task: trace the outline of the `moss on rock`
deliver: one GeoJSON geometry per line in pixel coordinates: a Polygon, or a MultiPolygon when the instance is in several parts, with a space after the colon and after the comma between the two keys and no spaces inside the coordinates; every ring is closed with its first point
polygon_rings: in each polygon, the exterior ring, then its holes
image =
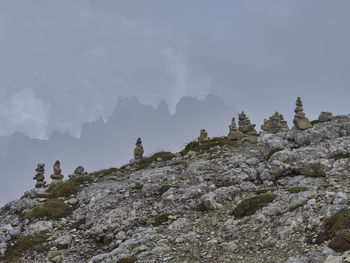
{"type": "Polygon", "coordinates": [[[124,257],[119,259],[115,262],[118,263],[133,263],[137,261],[137,258],[131,257],[124,257]]]}
{"type": "Polygon", "coordinates": [[[47,252],[48,248],[46,244],[48,238],[47,231],[43,231],[34,235],[20,236],[15,236],[11,238],[12,239],[7,242],[12,244],[13,242],[14,246],[8,245],[4,257],[1,262],[8,263],[13,263],[22,262],[21,257],[25,256],[26,253],[33,253],[33,251],[38,253],[42,253],[47,252]]]}
{"type": "Polygon", "coordinates": [[[64,182],[59,183],[55,184],[51,184],[51,185],[48,190],[49,193],[52,198],[63,197],[68,197],[71,195],[75,195],[83,188],[80,186],[86,182],[91,183],[93,180],[91,176],[80,176],[78,177],[72,178],[64,182]]]}
{"type": "Polygon", "coordinates": [[[29,212],[24,214],[23,217],[28,218],[39,218],[58,219],[67,216],[72,212],[72,209],[61,200],[57,199],[51,199],[46,201],[42,204],[41,205],[34,208],[29,212]]]}
{"type": "Polygon", "coordinates": [[[272,193],[264,193],[257,196],[244,200],[233,210],[233,214],[234,214],[236,218],[243,218],[243,217],[252,215],[258,210],[266,206],[271,202],[277,197],[277,195],[272,193]]]}
{"type": "Polygon", "coordinates": [[[338,252],[343,252],[349,250],[350,250],[350,234],[349,230],[341,230],[337,232],[335,236],[330,242],[328,245],[330,248],[338,252]]]}
{"type": "Polygon", "coordinates": [[[160,215],[155,219],[155,221],[153,225],[154,226],[159,226],[163,224],[163,223],[168,221],[169,219],[169,214],[165,213],[160,215]]]}

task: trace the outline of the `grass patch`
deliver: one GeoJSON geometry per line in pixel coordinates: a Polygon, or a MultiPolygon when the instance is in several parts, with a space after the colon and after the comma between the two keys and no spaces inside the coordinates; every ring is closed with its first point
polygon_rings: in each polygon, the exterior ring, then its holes
{"type": "Polygon", "coordinates": [[[350,209],[340,209],[336,214],[329,218],[327,220],[324,227],[324,230],[317,235],[316,242],[318,244],[320,244],[325,241],[336,237],[338,231],[346,230],[350,228],[350,209]]]}
{"type": "Polygon", "coordinates": [[[297,193],[301,192],[308,191],[308,188],[306,187],[293,187],[286,190],[290,193],[297,193]]]}
{"type": "Polygon", "coordinates": [[[184,150],[181,151],[181,156],[186,155],[189,151],[202,152],[209,152],[210,149],[217,146],[224,147],[238,147],[243,145],[244,143],[239,141],[228,139],[230,138],[224,137],[214,137],[207,140],[208,141],[201,142],[193,141],[189,143],[185,146],[184,150]]]}
{"type": "Polygon", "coordinates": [[[137,184],[139,185],[135,185],[135,186],[131,188],[134,190],[140,190],[144,187],[143,186],[142,184],[137,184]]]}
{"type": "Polygon", "coordinates": [[[118,263],[133,263],[137,261],[137,258],[131,257],[124,257],[119,259],[115,262],[118,263]]]}
{"type": "Polygon", "coordinates": [[[243,217],[252,215],[258,210],[266,206],[276,198],[278,196],[275,194],[269,193],[266,193],[244,200],[233,210],[233,214],[238,218],[243,218],[243,217]]]}
{"type": "Polygon", "coordinates": [[[143,158],[138,165],[137,170],[148,168],[151,164],[152,162],[157,161],[158,157],[159,159],[160,157],[162,162],[170,160],[176,156],[173,153],[169,152],[159,152],[152,155],[153,156],[143,158]]]}
{"type": "Polygon", "coordinates": [[[89,174],[90,177],[98,177],[106,175],[109,175],[116,172],[120,171],[120,169],[126,169],[124,168],[128,166],[126,165],[125,165],[119,169],[117,168],[112,168],[100,170],[89,174]]]}
{"type": "Polygon", "coordinates": [[[38,253],[42,253],[47,252],[48,248],[46,244],[48,238],[47,231],[43,231],[35,235],[19,236],[15,236],[11,238],[8,242],[7,250],[6,251],[2,262],[7,263],[12,263],[23,262],[19,259],[27,253],[31,253],[31,255],[34,250],[38,253]],[[10,246],[9,243],[14,243],[14,246],[10,246]]]}
{"type": "Polygon", "coordinates": [[[199,203],[195,209],[196,211],[203,212],[207,212],[209,211],[207,207],[203,201],[200,203],[199,203]]]}
{"type": "Polygon", "coordinates": [[[67,216],[72,212],[72,208],[65,204],[64,201],[57,199],[51,199],[46,201],[42,204],[41,205],[34,208],[30,211],[29,212],[22,215],[24,217],[29,219],[34,218],[58,219],[67,216]]]}
{"type": "Polygon", "coordinates": [[[155,219],[155,221],[153,225],[154,226],[156,227],[161,225],[169,220],[169,214],[165,213],[160,215],[155,219]]]}
{"type": "Polygon", "coordinates": [[[266,193],[271,191],[273,189],[269,188],[261,188],[263,189],[259,189],[254,192],[259,195],[260,194],[266,193]]]}
{"type": "Polygon", "coordinates": [[[332,239],[328,245],[330,248],[337,252],[343,252],[349,250],[350,250],[350,232],[347,230],[341,230],[337,232],[335,237],[332,239]]]}
{"type": "Polygon", "coordinates": [[[76,194],[83,188],[80,186],[86,182],[91,183],[93,180],[91,176],[82,176],[78,177],[72,178],[64,182],[59,183],[55,184],[51,184],[49,188],[48,189],[49,195],[50,193],[51,198],[64,197],[68,197],[76,194]]]}
{"type": "Polygon", "coordinates": [[[350,153],[340,153],[338,154],[337,154],[331,157],[335,160],[337,160],[346,158],[350,158],[350,153]]]}
{"type": "Polygon", "coordinates": [[[266,160],[269,161],[272,156],[273,155],[278,152],[284,150],[283,148],[274,148],[272,149],[268,152],[266,156],[266,160]]]}

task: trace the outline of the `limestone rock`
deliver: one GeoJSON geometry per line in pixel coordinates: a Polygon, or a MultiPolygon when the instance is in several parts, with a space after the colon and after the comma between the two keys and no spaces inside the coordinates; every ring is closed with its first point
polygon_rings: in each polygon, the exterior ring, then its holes
{"type": "Polygon", "coordinates": [[[331,112],[321,112],[318,118],[318,121],[321,122],[328,122],[332,120],[333,116],[331,112]]]}
{"type": "Polygon", "coordinates": [[[68,176],[71,178],[82,176],[87,174],[87,172],[86,172],[84,167],[79,165],[74,171],[74,173],[68,176]]]}

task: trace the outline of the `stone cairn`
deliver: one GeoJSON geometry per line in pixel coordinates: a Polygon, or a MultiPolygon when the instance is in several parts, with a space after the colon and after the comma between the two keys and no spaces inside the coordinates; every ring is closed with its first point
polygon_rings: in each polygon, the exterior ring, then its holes
{"type": "Polygon", "coordinates": [[[283,115],[278,113],[279,112],[275,112],[272,116],[270,116],[268,120],[266,119],[264,119],[264,123],[265,124],[261,125],[261,129],[267,132],[276,133],[281,132],[285,132],[289,130],[288,124],[287,123],[284,119],[283,115]]]}
{"type": "Polygon", "coordinates": [[[331,112],[321,112],[318,118],[318,121],[321,122],[328,122],[332,120],[333,118],[333,116],[331,112]]]}
{"type": "Polygon", "coordinates": [[[57,160],[53,166],[54,174],[53,174],[49,177],[53,180],[52,181],[53,184],[57,183],[62,182],[64,176],[61,173],[62,171],[60,167],[60,161],[57,160]]]}
{"type": "Polygon", "coordinates": [[[250,120],[249,119],[243,111],[239,114],[238,113],[239,119],[238,123],[239,125],[239,131],[243,133],[243,134],[256,135],[257,133],[255,129],[255,124],[251,124],[250,120]]]}
{"type": "Polygon", "coordinates": [[[46,184],[44,173],[45,173],[45,164],[41,163],[39,163],[38,162],[37,167],[35,171],[38,173],[32,178],[37,181],[35,187],[37,188],[41,188],[45,186],[46,184]]]}
{"type": "Polygon", "coordinates": [[[200,135],[197,140],[199,141],[197,142],[203,142],[209,140],[207,131],[205,129],[201,129],[200,131],[200,135]]]}
{"type": "Polygon", "coordinates": [[[68,176],[71,178],[82,176],[87,175],[87,172],[85,172],[85,168],[79,165],[74,171],[74,173],[68,176]]]}
{"type": "Polygon", "coordinates": [[[300,130],[304,130],[312,127],[312,125],[308,118],[305,117],[305,113],[303,111],[303,105],[300,97],[298,97],[296,101],[296,102],[295,114],[293,122],[295,126],[296,129],[300,130]]]}
{"type": "Polygon", "coordinates": [[[143,156],[144,151],[141,138],[138,138],[136,144],[135,144],[136,146],[134,150],[134,159],[136,160],[140,160],[144,157],[143,156]]]}
{"type": "Polygon", "coordinates": [[[233,117],[230,125],[229,126],[229,131],[230,129],[228,136],[228,138],[234,140],[238,140],[242,138],[243,137],[243,133],[239,131],[238,127],[236,126],[236,122],[234,117],[233,117]]]}

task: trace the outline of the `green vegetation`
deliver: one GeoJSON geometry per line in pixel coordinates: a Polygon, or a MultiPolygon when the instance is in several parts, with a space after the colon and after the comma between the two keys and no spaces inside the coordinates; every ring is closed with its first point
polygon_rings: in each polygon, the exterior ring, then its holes
{"type": "Polygon", "coordinates": [[[260,194],[266,193],[271,191],[273,189],[269,188],[261,188],[263,189],[259,189],[254,192],[259,195],[260,194]]]}
{"type": "Polygon", "coordinates": [[[131,188],[134,190],[140,190],[144,187],[143,186],[142,184],[137,184],[139,185],[135,185],[135,186],[131,188]]]}
{"type": "Polygon", "coordinates": [[[196,208],[197,211],[202,212],[208,212],[208,209],[204,202],[202,201],[196,208]]]}
{"type": "Polygon", "coordinates": [[[158,158],[160,158],[162,162],[167,161],[173,159],[175,155],[173,153],[169,152],[159,152],[152,155],[153,156],[143,158],[140,162],[137,168],[138,170],[148,168],[151,164],[152,162],[157,161],[158,158]]]}
{"type": "Polygon", "coordinates": [[[325,224],[324,230],[317,236],[316,241],[317,244],[321,244],[323,242],[327,240],[332,239],[332,240],[329,245],[336,247],[338,246],[341,247],[345,246],[345,242],[348,242],[348,234],[343,230],[348,230],[350,227],[350,209],[341,209],[334,215],[328,219],[327,220],[325,224]]]}
{"type": "Polygon", "coordinates": [[[341,210],[327,220],[325,227],[326,233],[329,238],[332,238],[336,236],[336,234],[338,231],[350,228],[350,209],[341,209],[341,210]]]}
{"type": "Polygon", "coordinates": [[[156,227],[162,225],[163,223],[168,221],[169,219],[169,214],[165,213],[160,215],[155,219],[155,220],[154,224],[152,225],[156,227]]]}
{"type": "Polygon", "coordinates": [[[293,187],[286,190],[290,193],[297,193],[301,192],[308,191],[308,188],[306,187],[293,187]]]}
{"type": "Polygon", "coordinates": [[[233,210],[233,214],[238,218],[244,218],[242,217],[253,215],[257,210],[262,208],[266,206],[276,198],[277,196],[276,194],[268,193],[264,193],[257,196],[247,199],[243,201],[233,210]]]}
{"type": "Polygon", "coordinates": [[[214,146],[227,147],[238,147],[243,145],[244,143],[241,141],[232,140],[226,137],[214,137],[207,140],[208,141],[201,142],[193,141],[187,144],[184,149],[181,152],[182,155],[186,155],[189,151],[202,152],[209,152],[211,148],[216,147],[214,146]]]}
{"type": "Polygon", "coordinates": [[[47,251],[48,247],[46,246],[46,242],[48,238],[47,231],[43,231],[35,235],[19,236],[19,235],[12,237],[12,239],[8,241],[7,249],[2,262],[7,263],[17,263],[23,262],[19,259],[24,256],[27,252],[32,254],[34,250],[38,253],[43,253],[47,251]],[[14,242],[14,246],[8,245],[14,242]]]}
{"type": "Polygon", "coordinates": [[[159,189],[157,193],[158,196],[162,196],[165,192],[169,190],[171,187],[170,185],[162,185],[159,189]]]}
{"type": "Polygon", "coordinates": [[[340,153],[338,154],[337,154],[331,157],[335,160],[337,160],[346,158],[350,158],[350,153],[340,153]]]}
{"type": "Polygon", "coordinates": [[[81,177],[76,177],[60,183],[55,184],[51,184],[48,190],[49,193],[51,198],[64,197],[68,197],[71,195],[75,195],[83,188],[80,186],[86,182],[91,183],[93,180],[91,176],[79,176],[81,177]]]}
{"type": "Polygon", "coordinates": [[[269,158],[273,157],[271,156],[278,152],[284,150],[283,148],[274,148],[270,150],[266,156],[266,159],[267,161],[271,159],[269,158]]]}
{"type": "Polygon", "coordinates": [[[346,251],[350,249],[350,232],[347,230],[341,230],[337,232],[335,237],[332,239],[328,245],[330,248],[338,252],[342,252],[346,251]]]}
{"type": "Polygon", "coordinates": [[[112,168],[100,170],[89,174],[89,175],[91,178],[96,177],[104,176],[105,175],[109,175],[113,173],[115,173],[126,168],[128,166],[126,165],[125,165],[120,168],[121,169],[116,168],[112,168]]]}
{"type": "Polygon", "coordinates": [[[116,263],[133,263],[137,261],[137,258],[131,257],[123,257],[125,258],[121,258],[116,261],[116,263]]]}
{"type": "Polygon", "coordinates": [[[72,209],[61,200],[57,199],[51,199],[44,202],[44,203],[39,206],[35,207],[30,211],[29,212],[22,215],[25,218],[39,218],[58,219],[67,216],[72,212],[72,209]]]}

